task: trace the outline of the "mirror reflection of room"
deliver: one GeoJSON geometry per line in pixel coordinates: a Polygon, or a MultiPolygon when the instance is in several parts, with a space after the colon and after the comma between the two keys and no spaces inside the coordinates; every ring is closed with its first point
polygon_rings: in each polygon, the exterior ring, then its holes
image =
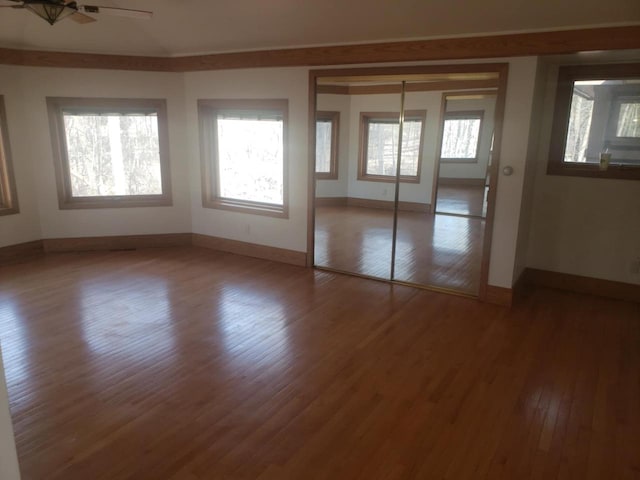
{"type": "Polygon", "coordinates": [[[494,125],[495,93],[458,93],[445,95],[445,111],[442,123],[442,131],[437,192],[437,212],[442,213],[473,216],[485,218],[486,214],[489,180],[489,172],[491,164],[494,125]]]}
{"type": "MultiPolygon", "coordinates": [[[[402,79],[320,79],[317,86],[315,236],[315,265],[333,270],[420,286],[434,287],[476,296],[479,292],[485,221],[496,93],[492,90],[472,94],[448,90],[448,84],[464,88],[466,79],[452,84],[446,74],[438,77],[404,82],[404,96],[402,79]],[[443,130],[447,131],[447,145],[441,149],[443,130]],[[400,111],[404,113],[400,142],[400,111]],[[400,146],[400,169],[397,164],[400,146]]],[[[491,88],[492,79],[483,78],[483,82],[491,88]]],[[[469,77],[470,87],[479,80],[469,77]]]]}

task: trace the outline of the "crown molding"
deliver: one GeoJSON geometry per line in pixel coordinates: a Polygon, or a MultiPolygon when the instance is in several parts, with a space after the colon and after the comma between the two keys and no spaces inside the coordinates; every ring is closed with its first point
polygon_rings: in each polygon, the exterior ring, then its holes
{"type": "Polygon", "coordinates": [[[175,57],[156,57],[56,52],[0,48],[0,64],[45,67],[127,70],[167,72],[184,72],[250,68],[317,66],[398,62],[452,60],[562,54],[568,54],[584,51],[640,49],[640,26],[625,26],[482,36],[351,45],[283,49],[175,57]]]}

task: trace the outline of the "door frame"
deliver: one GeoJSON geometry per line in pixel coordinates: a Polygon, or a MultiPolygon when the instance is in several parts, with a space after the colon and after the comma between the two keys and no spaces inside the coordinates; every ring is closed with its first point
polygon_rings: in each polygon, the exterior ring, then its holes
{"type": "MultiPolygon", "coordinates": [[[[393,75],[479,73],[494,73],[498,74],[495,114],[494,146],[490,176],[487,211],[481,262],[480,285],[478,299],[486,302],[487,295],[491,248],[499,168],[501,156],[502,135],[508,73],[509,67],[508,63],[470,63],[468,64],[448,64],[405,66],[317,69],[309,70],[308,153],[308,197],[307,248],[306,263],[308,267],[314,267],[315,229],[315,174],[316,108],[317,78],[324,77],[393,75]]],[[[443,292],[443,288],[424,286],[429,289],[443,292]]],[[[407,283],[390,280],[391,284],[405,284],[407,283]]]]}

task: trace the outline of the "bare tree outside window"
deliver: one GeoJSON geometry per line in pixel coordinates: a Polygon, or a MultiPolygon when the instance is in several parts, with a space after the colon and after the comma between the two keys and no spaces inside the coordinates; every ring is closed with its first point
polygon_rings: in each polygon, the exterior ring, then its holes
{"type": "Polygon", "coordinates": [[[482,118],[480,115],[467,116],[458,116],[458,114],[453,114],[454,118],[445,118],[443,130],[443,134],[441,152],[441,159],[446,160],[473,160],[477,159],[477,155],[480,137],[482,118]]]}
{"type": "Polygon", "coordinates": [[[172,204],[169,161],[168,156],[168,127],[166,101],[161,99],[74,98],[70,97],[48,97],[47,101],[52,137],[59,205],[61,209],[84,208],[103,208],[165,206],[172,204]]]}
{"type": "Polygon", "coordinates": [[[329,173],[331,169],[332,143],[332,137],[333,133],[332,130],[333,122],[330,120],[325,120],[321,119],[316,121],[316,173],[329,173]]]}
{"type": "Polygon", "coordinates": [[[64,113],[64,122],[72,192],[73,196],[123,196],[161,194],[162,190],[157,115],[127,115],[109,114],[101,115],[70,113],[64,113]]]}
{"type": "Polygon", "coordinates": [[[620,105],[620,109],[616,132],[616,136],[628,138],[640,138],[640,103],[633,102],[635,103],[623,103],[620,105]]]}
{"type": "Polygon", "coordinates": [[[227,118],[223,115],[218,115],[217,124],[219,181],[220,197],[232,199],[281,205],[283,204],[283,120],[274,118],[227,118]]]}
{"type": "Polygon", "coordinates": [[[571,107],[567,132],[567,138],[564,159],[565,162],[587,162],[586,154],[593,113],[593,109],[594,103],[593,99],[575,90],[574,91],[571,103],[571,107]]]}

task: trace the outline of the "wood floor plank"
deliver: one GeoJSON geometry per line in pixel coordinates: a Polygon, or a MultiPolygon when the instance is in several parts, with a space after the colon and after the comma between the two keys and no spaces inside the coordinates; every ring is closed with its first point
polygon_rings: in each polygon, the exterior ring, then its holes
{"type": "Polygon", "coordinates": [[[130,251],[52,254],[0,267],[0,331],[18,453],[24,480],[267,479],[383,479],[638,478],[640,474],[640,305],[544,289],[531,290],[510,310],[469,299],[190,247],[130,251]]]}

